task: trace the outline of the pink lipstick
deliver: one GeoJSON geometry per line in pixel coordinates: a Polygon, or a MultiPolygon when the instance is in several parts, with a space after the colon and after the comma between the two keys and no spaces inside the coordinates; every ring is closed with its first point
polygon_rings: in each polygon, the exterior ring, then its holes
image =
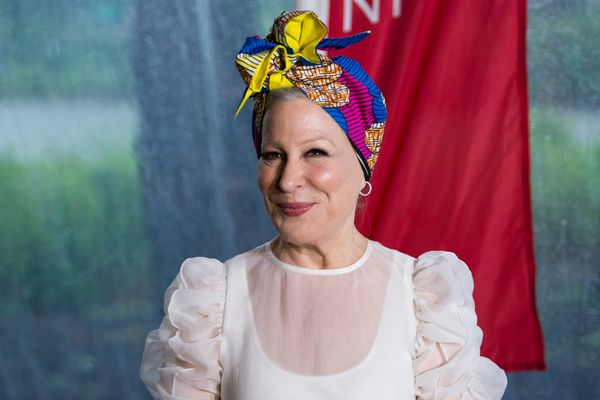
{"type": "Polygon", "coordinates": [[[301,215],[311,209],[314,203],[281,203],[277,205],[282,211],[286,215],[292,217],[301,215]]]}

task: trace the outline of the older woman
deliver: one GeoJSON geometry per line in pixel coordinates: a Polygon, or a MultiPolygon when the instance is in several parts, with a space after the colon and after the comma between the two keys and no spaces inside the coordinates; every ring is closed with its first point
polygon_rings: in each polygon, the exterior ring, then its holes
{"type": "Polygon", "coordinates": [[[340,48],[364,38],[365,34],[339,39],[324,39],[326,28],[313,13],[296,11],[278,16],[269,37],[249,37],[236,59],[239,70],[248,87],[241,104],[254,96],[254,140],[258,156],[257,181],[269,216],[278,233],[274,239],[224,262],[201,257],[187,258],[165,295],[165,316],[159,328],[148,334],[140,375],[155,399],[283,400],[304,399],[499,399],[506,385],[505,373],[492,362],[478,354],[483,332],[477,327],[472,296],[473,282],[468,268],[453,252],[429,251],[415,258],[364,237],[355,227],[354,220],[359,199],[371,192],[369,182],[377,157],[386,117],[384,97],[357,63],[345,57],[328,58],[316,49],[340,48]]]}

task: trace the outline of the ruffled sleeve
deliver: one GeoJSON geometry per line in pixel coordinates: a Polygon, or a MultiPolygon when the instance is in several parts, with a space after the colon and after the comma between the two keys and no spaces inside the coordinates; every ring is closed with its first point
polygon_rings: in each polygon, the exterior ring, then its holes
{"type": "Polygon", "coordinates": [[[222,332],[223,316],[226,294],[226,280],[225,265],[218,260],[200,257],[185,259],[174,280],[165,292],[164,311],[165,315],[158,329],[152,330],[147,336],[140,371],[140,376],[155,400],[182,400],[186,399],[203,400],[215,400],[220,398],[220,383],[222,372],[222,367],[219,357],[220,345],[223,338],[222,332]]]}
{"type": "Polygon", "coordinates": [[[413,274],[414,300],[417,328],[415,355],[413,362],[413,368],[415,375],[415,394],[417,399],[426,400],[434,399],[439,400],[464,399],[482,400],[501,399],[507,384],[505,372],[487,358],[480,356],[480,347],[483,335],[482,330],[478,327],[473,298],[473,279],[469,269],[454,253],[445,251],[429,251],[419,256],[415,262],[413,274]]]}

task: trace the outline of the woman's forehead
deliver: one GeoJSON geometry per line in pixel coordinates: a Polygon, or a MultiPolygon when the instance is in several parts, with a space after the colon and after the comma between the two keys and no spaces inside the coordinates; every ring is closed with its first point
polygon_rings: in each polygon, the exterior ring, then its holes
{"type": "Polygon", "coordinates": [[[326,136],[319,134],[311,134],[313,133],[305,135],[265,135],[263,138],[263,144],[278,144],[283,142],[287,143],[290,142],[296,145],[300,146],[310,144],[318,143],[323,143],[335,146],[339,146],[339,143],[333,141],[331,137],[326,136]]]}
{"type": "Polygon", "coordinates": [[[298,144],[302,144],[306,142],[322,140],[328,141],[334,144],[347,139],[344,133],[336,122],[319,106],[314,104],[308,100],[297,100],[295,99],[278,102],[268,109],[264,120],[263,131],[263,142],[267,142],[279,139],[289,139],[298,144]]]}

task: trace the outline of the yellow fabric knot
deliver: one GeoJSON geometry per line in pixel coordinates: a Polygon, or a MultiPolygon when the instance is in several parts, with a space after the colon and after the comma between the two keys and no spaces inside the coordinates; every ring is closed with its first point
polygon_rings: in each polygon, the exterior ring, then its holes
{"type": "Polygon", "coordinates": [[[294,86],[286,74],[296,63],[300,57],[312,63],[321,63],[321,57],[317,54],[316,45],[327,35],[327,28],[313,12],[296,11],[288,14],[276,21],[267,40],[273,41],[278,44],[270,49],[253,53],[239,53],[236,58],[236,65],[248,87],[245,92],[236,112],[236,117],[248,99],[265,89],[269,91],[281,88],[294,86]]]}

